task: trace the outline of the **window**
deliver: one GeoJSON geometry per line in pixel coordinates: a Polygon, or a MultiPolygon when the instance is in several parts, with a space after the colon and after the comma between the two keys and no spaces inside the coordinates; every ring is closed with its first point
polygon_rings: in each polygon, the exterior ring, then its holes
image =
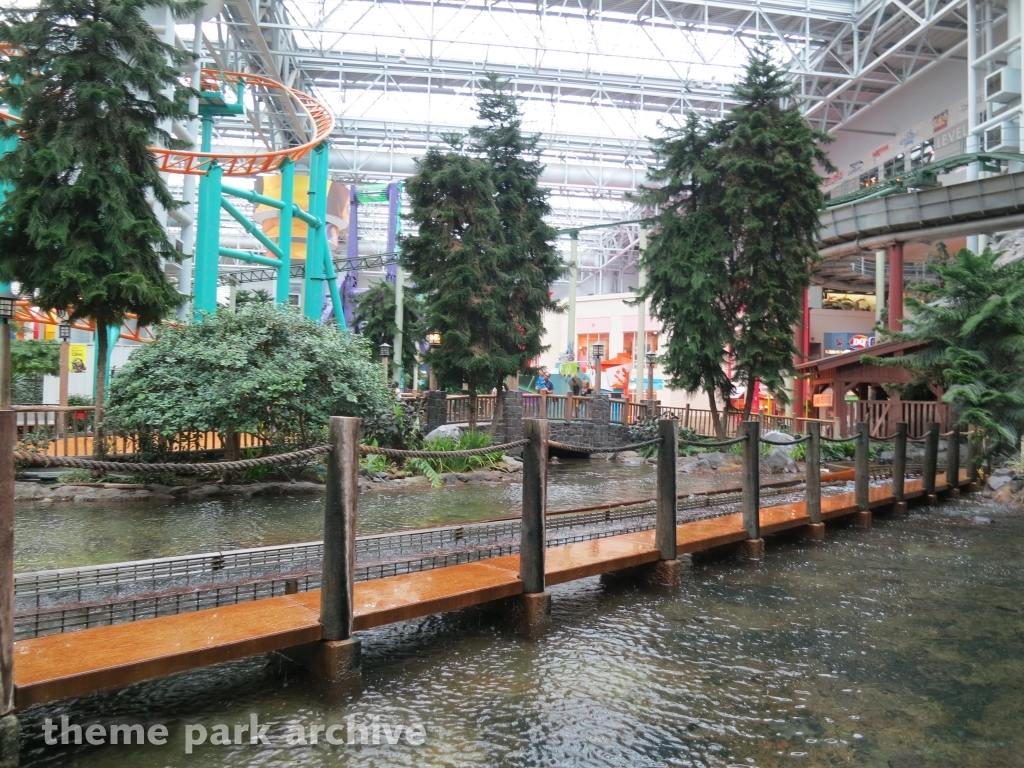
{"type": "Polygon", "coordinates": [[[860,176],[860,188],[867,188],[877,183],[879,179],[877,166],[860,176]]]}
{"type": "MultiPolygon", "coordinates": [[[[633,332],[626,332],[623,334],[624,346],[624,351],[635,359],[633,352],[635,347],[636,333],[634,330],[633,332]]],[[[646,351],[658,352],[659,333],[655,331],[646,331],[646,351]]]]}
{"type": "Polygon", "coordinates": [[[893,158],[885,162],[883,166],[883,178],[887,180],[896,178],[903,174],[905,167],[905,155],[901,153],[893,158]]]}
{"type": "Polygon", "coordinates": [[[913,147],[911,150],[911,168],[915,169],[924,165],[931,163],[934,158],[935,153],[933,141],[929,140],[913,147]]]}
{"type": "Polygon", "coordinates": [[[589,334],[577,334],[577,349],[576,358],[577,362],[587,362],[590,358],[590,351],[594,343],[600,343],[604,345],[605,349],[604,355],[602,359],[608,359],[610,353],[609,340],[609,334],[605,333],[593,333],[589,334]]]}

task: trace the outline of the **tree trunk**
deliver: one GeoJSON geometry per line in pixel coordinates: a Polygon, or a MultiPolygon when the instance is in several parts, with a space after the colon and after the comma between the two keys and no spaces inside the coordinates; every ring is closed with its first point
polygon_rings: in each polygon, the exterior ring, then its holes
{"type": "Polygon", "coordinates": [[[94,441],[93,445],[95,458],[101,458],[106,454],[104,420],[104,407],[107,363],[108,353],[108,331],[104,318],[94,318],[97,331],[97,368],[95,375],[94,441]]]}
{"type": "Polygon", "coordinates": [[[752,407],[755,397],[755,388],[757,385],[757,380],[755,375],[752,373],[748,376],[747,387],[747,394],[745,400],[743,414],[743,421],[749,420],[751,413],[752,407]]]}
{"type": "Polygon", "coordinates": [[[469,431],[475,431],[477,426],[477,394],[475,386],[471,386],[468,395],[468,415],[469,431]]]}
{"type": "Polygon", "coordinates": [[[718,440],[725,440],[727,436],[725,428],[723,424],[721,415],[718,410],[716,396],[713,389],[708,389],[707,391],[714,430],[718,440]]]}
{"type": "MultiPolygon", "coordinates": [[[[223,440],[226,461],[237,461],[241,458],[240,451],[240,436],[235,430],[233,426],[227,426],[225,432],[223,440]]],[[[225,485],[233,482],[233,473],[229,471],[222,472],[222,481],[225,485]]]]}

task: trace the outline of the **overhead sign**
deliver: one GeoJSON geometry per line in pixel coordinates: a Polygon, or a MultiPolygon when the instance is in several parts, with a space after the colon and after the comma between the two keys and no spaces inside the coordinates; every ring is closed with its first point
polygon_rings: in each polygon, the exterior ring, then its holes
{"type": "Polygon", "coordinates": [[[852,351],[865,349],[875,344],[875,335],[852,333],[833,333],[825,332],[824,337],[823,352],[827,355],[841,354],[852,351]]]}

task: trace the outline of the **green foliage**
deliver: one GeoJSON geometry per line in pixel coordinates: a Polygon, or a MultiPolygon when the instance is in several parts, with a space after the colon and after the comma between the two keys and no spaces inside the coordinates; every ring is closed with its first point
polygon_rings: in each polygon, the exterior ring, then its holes
{"type": "MultiPolygon", "coordinates": [[[[856,447],[854,442],[832,443],[822,440],[820,461],[845,461],[852,460],[856,453],[856,447]]],[[[791,448],[789,452],[792,458],[797,461],[806,461],[806,443],[802,443],[791,448]]],[[[884,446],[873,452],[869,451],[871,458],[876,460],[877,454],[882,450],[892,450],[892,445],[878,444],[884,446]]]]}
{"type": "Polygon", "coordinates": [[[373,440],[373,444],[401,450],[418,448],[423,437],[423,425],[425,400],[418,398],[414,400],[403,399],[393,405],[392,409],[364,422],[363,427],[364,434],[373,440]]]}
{"type": "MultiPolygon", "coordinates": [[[[44,0],[26,10],[5,9],[0,27],[0,41],[17,49],[19,54],[0,60],[0,100],[21,113],[21,125],[0,124],[0,138],[20,137],[16,148],[0,160],[0,181],[9,186],[0,221],[0,281],[15,282],[43,309],[68,311],[72,319],[92,317],[100,329],[120,323],[126,313],[136,313],[142,326],[160,321],[180,303],[180,296],[164,274],[163,260],[178,261],[179,255],[160,224],[148,195],[167,210],[177,206],[159,173],[149,145],[183,146],[160,127],[173,118],[187,118],[187,90],[180,85],[180,71],[192,57],[161,41],[142,14],[150,4],[145,0],[44,0]]],[[[201,3],[167,3],[179,15],[193,14],[201,3]]],[[[106,335],[100,333],[100,372],[106,367],[106,335]]],[[[103,405],[103,376],[97,376],[97,403],[103,405]]]]}
{"type": "MultiPolygon", "coordinates": [[[[397,331],[395,320],[396,308],[395,285],[382,279],[356,298],[356,319],[361,334],[369,339],[372,348],[377,349],[384,343],[392,344],[397,331]]],[[[403,297],[403,336],[402,365],[409,381],[417,368],[418,345],[425,340],[426,332],[423,302],[414,291],[405,290],[403,297]]]]}
{"type": "Polygon", "coordinates": [[[494,188],[487,164],[460,152],[457,137],[449,137],[454,144],[448,152],[433,148],[417,161],[417,172],[405,183],[412,210],[408,217],[417,227],[417,235],[402,237],[403,260],[415,285],[424,297],[428,328],[442,334],[441,344],[426,355],[441,388],[460,388],[465,381],[470,397],[470,428],[476,427],[476,395],[481,389],[489,391],[499,380],[517,370],[519,354],[510,354],[502,343],[509,331],[500,270],[501,233],[494,188]]]}
{"type": "Polygon", "coordinates": [[[235,306],[236,310],[249,304],[268,304],[274,302],[274,298],[268,290],[264,289],[249,290],[243,289],[237,291],[235,295],[235,306]]]}
{"type": "MultiPolygon", "coordinates": [[[[488,468],[496,468],[503,460],[504,455],[500,450],[492,453],[467,457],[433,458],[414,458],[406,461],[405,466],[408,470],[425,475],[434,487],[441,487],[445,482],[441,476],[445,473],[459,473],[488,468]]],[[[450,451],[479,449],[489,446],[493,438],[488,432],[464,431],[457,442],[449,437],[440,437],[425,441],[422,447],[423,451],[450,451]]]]}
{"type": "Polygon", "coordinates": [[[997,264],[998,255],[987,249],[979,256],[963,248],[951,258],[940,245],[940,260],[927,266],[939,279],[937,283],[914,286],[921,299],[907,298],[908,315],[902,332],[891,333],[892,340],[929,342],[927,347],[890,360],[863,356],[867,362],[910,370],[916,385],[930,384],[944,389],[943,401],[952,403],[959,427],[976,426],[975,440],[985,439],[988,450],[1015,449],[1024,430],[1024,261],[997,264]]]}
{"type": "Polygon", "coordinates": [[[11,371],[13,376],[24,375],[51,375],[55,376],[59,374],[60,342],[51,340],[21,340],[13,339],[11,345],[11,371]]]}
{"type": "MultiPolygon", "coordinates": [[[[563,274],[565,267],[560,258],[555,243],[557,233],[543,218],[552,211],[547,199],[549,192],[538,184],[543,167],[539,160],[539,134],[524,134],[518,100],[508,89],[508,85],[491,72],[477,98],[478,116],[484,125],[471,128],[469,134],[473,148],[489,166],[500,224],[500,254],[499,272],[503,279],[497,287],[505,313],[504,323],[507,332],[499,339],[507,353],[517,359],[516,366],[509,374],[530,372],[529,362],[548,348],[541,341],[545,330],[543,313],[560,311],[550,294],[551,284],[563,274]]],[[[499,392],[503,381],[498,381],[499,392]]]]}
{"type": "MultiPolygon", "coordinates": [[[[648,417],[635,422],[628,427],[628,443],[637,443],[658,438],[659,434],[658,419],[648,417]]],[[[700,452],[708,450],[692,446],[684,445],[682,441],[699,441],[703,439],[697,432],[691,429],[681,427],[678,431],[678,437],[680,441],[678,448],[678,456],[690,456],[700,452]]],[[[639,449],[637,453],[646,458],[652,458],[658,453],[658,445],[651,445],[639,449]]]]}
{"type": "Polygon", "coordinates": [[[725,118],[711,122],[691,115],[685,126],[651,142],[661,166],[648,175],[658,186],[644,189],[634,198],[643,205],[657,210],[655,226],[642,262],[651,277],[637,299],[651,299],[652,314],[661,320],[670,340],[661,361],[676,387],[708,393],[719,437],[725,436],[714,398],[728,401],[732,387],[722,369],[727,348],[733,352],[735,375],[747,382],[749,393],[756,377],[784,401],[784,378],[793,373],[792,327],[800,320],[802,290],[808,285],[810,264],[816,259],[815,239],[819,225],[818,211],[823,201],[815,164],[832,167],[819,145],[830,137],[809,127],[798,111],[793,89],[783,70],[771,61],[771,48],[760,44],[750,56],[745,77],[733,88],[738,104],[725,118]]]}
{"type": "Polygon", "coordinates": [[[182,431],[227,433],[228,428],[269,439],[275,451],[324,443],[329,416],[357,416],[372,422],[393,409],[394,400],[379,364],[364,338],[340,334],[334,326],[321,326],[292,309],[275,305],[251,304],[232,314],[224,309],[196,324],[161,328],[154,343],[141,346],[112,379],[108,421],[125,432],[145,427],[166,438],[182,431]]]}

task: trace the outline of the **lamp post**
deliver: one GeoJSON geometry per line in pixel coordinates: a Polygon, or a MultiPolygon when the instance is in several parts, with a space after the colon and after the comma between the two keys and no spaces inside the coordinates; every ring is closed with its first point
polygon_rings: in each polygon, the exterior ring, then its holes
{"type": "Polygon", "coordinates": [[[601,394],[601,360],[605,353],[604,345],[600,343],[594,343],[591,348],[591,352],[594,360],[595,372],[595,394],[601,394]]]}
{"type": "Polygon", "coordinates": [[[59,357],[59,405],[61,409],[57,420],[58,434],[63,437],[66,432],[66,409],[68,405],[69,383],[70,345],[71,327],[65,319],[58,325],[58,335],[61,342],[59,357]]]}
{"type": "Polygon", "coordinates": [[[657,362],[657,355],[649,350],[645,356],[648,369],[648,399],[652,404],[654,400],[654,385],[653,383],[654,367],[657,362]]]}
{"type": "Polygon", "coordinates": [[[381,344],[379,348],[382,364],[384,368],[386,377],[390,369],[389,363],[393,347],[386,342],[381,344]]]}
{"type": "Polygon", "coordinates": [[[0,293],[0,334],[0,365],[2,365],[2,372],[0,372],[0,409],[11,410],[11,343],[9,322],[14,316],[17,296],[12,291],[8,290],[0,293]]]}
{"type": "MultiPolygon", "coordinates": [[[[442,340],[442,336],[440,332],[432,331],[427,334],[427,341],[431,352],[435,351],[440,347],[442,340]]],[[[428,363],[428,388],[432,391],[437,389],[436,380],[433,366],[428,363]]]]}

